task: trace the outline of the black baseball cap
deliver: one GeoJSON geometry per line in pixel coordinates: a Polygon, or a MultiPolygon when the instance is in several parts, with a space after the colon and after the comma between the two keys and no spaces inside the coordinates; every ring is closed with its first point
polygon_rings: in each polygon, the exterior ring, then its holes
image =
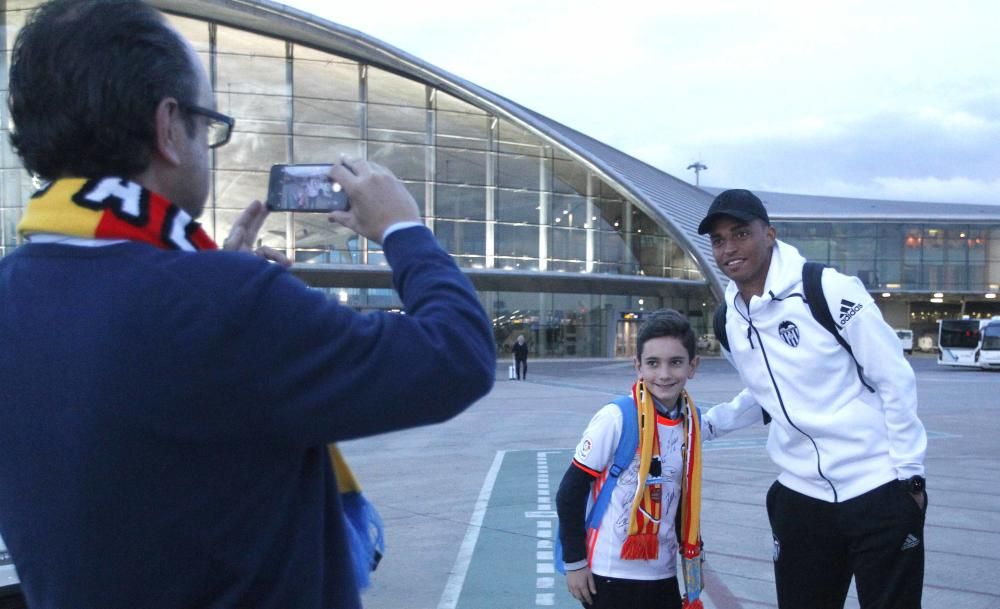
{"type": "Polygon", "coordinates": [[[757,218],[770,225],[769,217],[763,204],[759,198],[747,189],[730,189],[719,194],[712,202],[705,217],[698,226],[698,234],[705,234],[709,233],[716,219],[721,216],[729,216],[747,222],[757,218]]]}

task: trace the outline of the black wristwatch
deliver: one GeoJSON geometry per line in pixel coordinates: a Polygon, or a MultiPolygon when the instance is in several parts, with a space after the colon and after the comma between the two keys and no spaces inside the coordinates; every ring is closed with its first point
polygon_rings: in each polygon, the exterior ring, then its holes
{"type": "Polygon", "coordinates": [[[920,476],[911,476],[913,477],[901,481],[906,487],[911,494],[916,494],[924,492],[926,487],[926,481],[924,477],[920,476]]]}

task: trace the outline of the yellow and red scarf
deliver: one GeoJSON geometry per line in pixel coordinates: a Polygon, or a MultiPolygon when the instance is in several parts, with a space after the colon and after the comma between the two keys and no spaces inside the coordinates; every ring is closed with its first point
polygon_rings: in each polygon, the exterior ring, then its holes
{"type": "MultiPolygon", "coordinates": [[[[658,536],[662,511],[662,488],[660,484],[646,485],[653,454],[659,454],[659,437],[657,432],[656,413],[652,397],[641,380],[633,385],[632,392],[638,415],[640,461],[636,491],[630,511],[628,536],[621,550],[621,558],[626,560],[657,559],[659,547],[658,536]]],[[[685,390],[681,396],[681,405],[685,439],[682,449],[683,471],[680,509],[681,513],[680,549],[685,558],[692,559],[700,554],[701,471],[702,467],[700,424],[698,412],[689,396],[685,390]]]]}
{"type": "Polygon", "coordinates": [[[118,177],[93,179],[71,178],[59,180],[33,195],[18,226],[18,232],[23,236],[45,233],[92,239],[120,239],[144,242],[163,249],[176,249],[190,251],[218,249],[213,240],[189,214],[158,194],[145,189],[138,184],[118,177]]]}

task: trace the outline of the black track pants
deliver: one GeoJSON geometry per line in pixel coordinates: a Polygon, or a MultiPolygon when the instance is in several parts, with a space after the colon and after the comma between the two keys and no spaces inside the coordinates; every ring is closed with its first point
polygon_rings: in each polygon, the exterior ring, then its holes
{"type": "Polygon", "coordinates": [[[840,503],[830,503],[811,498],[791,490],[775,482],[767,494],[767,508],[774,538],[774,566],[779,609],[842,609],[849,589],[851,577],[855,579],[861,609],[920,609],[924,570],[924,520],[926,508],[922,511],[903,484],[893,481],[860,496],[840,503]]]}
{"type": "Polygon", "coordinates": [[[667,579],[646,581],[610,578],[598,575],[594,575],[597,592],[593,605],[582,604],[585,609],[681,609],[682,605],[679,589],[679,583],[676,577],[667,579]]]}

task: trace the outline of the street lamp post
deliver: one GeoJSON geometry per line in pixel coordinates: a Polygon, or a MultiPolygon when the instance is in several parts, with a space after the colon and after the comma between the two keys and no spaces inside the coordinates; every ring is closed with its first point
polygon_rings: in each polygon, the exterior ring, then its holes
{"type": "Polygon", "coordinates": [[[700,186],[700,172],[709,168],[701,162],[697,161],[687,166],[688,171],[693,169],[696,175],[696,186],[700,186]]]}

